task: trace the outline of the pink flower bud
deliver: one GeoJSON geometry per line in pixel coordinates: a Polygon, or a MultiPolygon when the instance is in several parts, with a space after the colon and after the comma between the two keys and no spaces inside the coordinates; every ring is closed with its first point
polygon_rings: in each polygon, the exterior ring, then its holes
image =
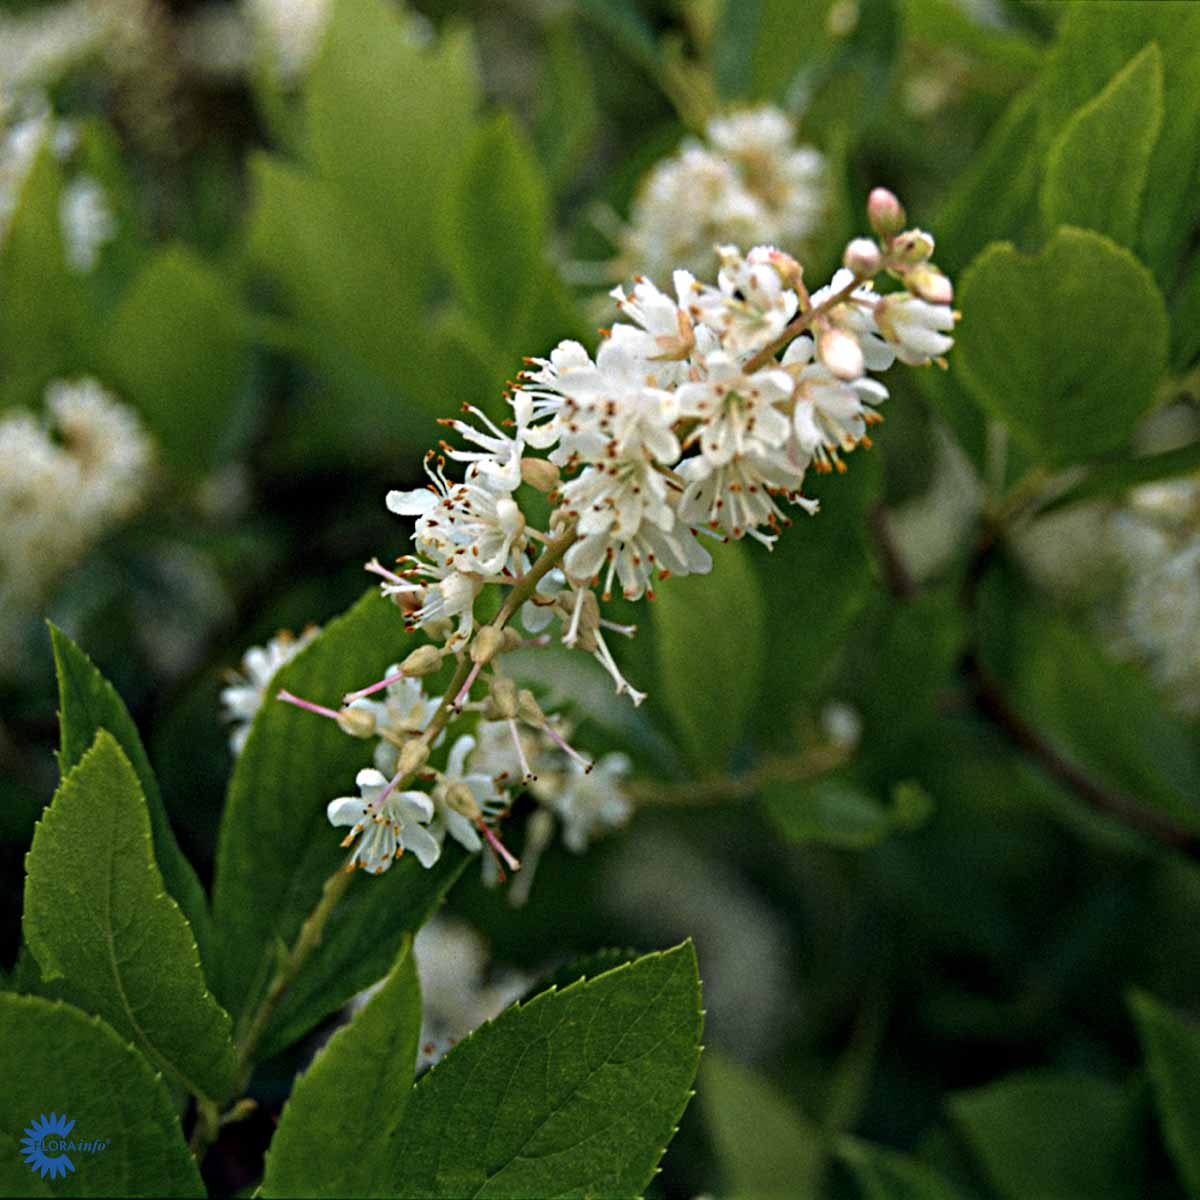
{"type": "Polygon", "coordinates": [[[861,348],[857,340],[851,335],[837,328],[828,328],[819,335],[817,343],[818,358],[827,369],[838,378],[845,380],[855,380],[861,378],[864,370],[864,360],[861,348]]]}
{"type": "Polygon", "coordinates": [[[870,193],[867,204],[868,219],[874,231],[882,238],[889,239],[902,230],[906,222],[906,213],[898,198],[886,188],[875,188],[870,193]]]}
{"type": "Polygon", "coordinates": [[[846,246],[843,258],[843,265],[859,279],[868,279],[878,273],[882,264],[882,255],[878,246],[873,240],[866,238],[855,238],[846,246]]]}
{"type": "Polygon", "coordinates": [[[903,277],[906,288],[921,299],[933,304],[947,305],[953,302],[954,291],[951,281],[932,264],[921,264],[903,277]]]}

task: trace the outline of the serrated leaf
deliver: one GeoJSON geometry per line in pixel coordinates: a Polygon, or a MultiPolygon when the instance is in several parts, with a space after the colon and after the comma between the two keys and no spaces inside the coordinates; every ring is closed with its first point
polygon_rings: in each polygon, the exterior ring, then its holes
{"type": "Polygon", "coordinates": [[[438,214],[444,209],[447,190],[470,141],[480,90],[473,46],[464,34],[449,34],[427,47],[408,15],[382,0],[336,0],[320,51],[304,89],[308,156],[322,178],[340,189],[343,211],[351,211],[377,232],[398,267],[409,295],[418,296],[427,287],[438,214]]]}
{"type": "Polygon", "coordinates": [[[764,665],[766,628],[761,588],[749,560],[750,550],[740,542],[710,545],[713,561],[712,573],[673,579],[658,593],[651,607],[662,698],[695,762],[701,765],[722,769],[740,736],[759,686],[764,665]]]}
{"type": "Polygon", "coordinates": [[[1200,1126],[1200,1026],[1184,1018],[1145,992],[1133,992],[1130,1003],[1146,1062],[1161,1127],[1173,1161],[1190,1197],[1200,1197],[1200,1143],[1196,1140],[1200,1126]]]}
{"type": "Polygon", "coordinates": [[[1168,325],[1163,299],[1149,274],[1131,254],[1100,234],[1063,226],[1037,256],[1023,256],[1006,242],[988,247],[963,275],[958,303],[965,314],[954,353],[954,368],[983,406],[1008,426],[1034,460],[1058,465],[1087,460],[1125,445],[1138,419],[1153,405],[1156,386],[1165,366],[1168,325]]]}
{"type": "Polygon", "coordinates": [[[401,1134],[404,1148],[390,1192],[413,1197],[639,1196],[643,1192],[687,1102],[699,1057],[701,1024],[699,980],[690,942],[669,951],[651,955],[560,992],[545,992],[524,1005],[512,1007],[456,1047],[416,1085],[401,1134]]]}
{"type": "Polygon", "coordinates": [[[748,1200],[790,1200],[795,1197],[819,1195],[828,1157],[823,1130],[770,1083],[744,1067],[709,1050],[705,1055],[697,1091],[715,1146],[727,1194],[748,1200]]]}
{"type": "Polygon", "coordinates": [[[296,1080],[267,1155],[261,1195],[268,1197],[301,1196],[388,1196],[393,1163],[406,1152],[400,1131],[412,1087],[422,1015],[420,989],[411,951],[411,938],[405,938],[394,966],[382,986],[352,1021],[334,1034],[307,1071],[296,1080]]]}
{"type": "Polygon", "coordinates": [[[224,276],[182,245],[159,250],[131,284],[107,328],[107,357],[123,398],[137,406],[153,430],[165,457],[178,469],[197,473],[210,469],[231,448],[229,427],[237,396],[246,383],[249,366],[248,349],[238,314],[240,299],[224,276]]]}
{"type": "Polygon", "coordinates": [[[1103,1079],[1075,1074],[1032,1073],[1008,1078],[984,1088],[954,1095],[949,1109],[1001,1200],[1080,1200],[1137,1200],[1137,1111],[1127,1092],[1103,1079]]]}
{"type": "MultiPolygon", "coordinates": [[[[220,996],[242,1024],[269,979],[276,944],[292,945],[306,916],[320,899],[324,883],[347,858],[325,816],[329,800],[355,792],[355,773],[371,761],[371,745],[347,736],[333,722],[275,701],[262,708],[235,766],[221,827],[214,890],[214,913],[220,937],[220,996]]],[[[462,868],[466,857],[451,846],[428,872],[408,854],[381,877],[354,881],[331,915],[328,935],[276,1012],[259,1054],[271,1054],[387,971],[405,934],[423,923],[462,868]]],[[[344,693],[380,677],[389,664],[403,657],[410,639],[396,608],[372,590],[344,615],[328,624],[317,638],[276,676],[271,687],[336,705],[344,693]]]]}
{"type": "Polygon", "coordinates": [[[0,1190],[6,1195],[27,1195],[204,1197],[206,1192],[185,1141],[166,1086],[142,1056],[118,1037],[107,1024],[70,1006],[36,997],[0,995],[0,1077],[9,1085],[0,1089],[0,1163],[0,1190]],[[73,1139],[109,1142],[104,1150],[71,1154],[74,1170],[62,1182],[45,1183],[16,1157],[11,1169],[6,1145],[19,1143],[26,1127],[42,1114],[61,1113],[74,1120],[73,1139]]]}
{"type": "Polygon", "coordinates": [[[861,1191],[863,1200],[960,1200],[960,1193],[932,1168],[913,1158],[853,1138],[843,1138],[839,1144],[838,1156],[850,1169],[861,1191]]]}
{"type": "Polygon", "coordinates": [[[70,772],[94,743],[97,732],[104,728],[114,737],[135,771],[148,811],[156,863],[169,893],[176,900],[192,928],[203,960],[207,960],[211,933],[211,919],[202,886],[193,868],[180,849],[170,825],[155,776],[136,727],[121,697],[77,644],[51,622],[49,629],[57,677],[60,727],[59,770],[63,776],[70,772]]]}
{"type": "Polygon", "coordinates": [[[1048,150],[1041,196],[1042,211],[1049,227],[1065,224],[1096,230],[1124,245],[1134,244],[1151,156],[1163,120],[1162,59],[1157,43],[1151,43],[1111,79],[1101,92],[1072,115],[1048,150]]]}
{"type": "Polygon", "coordinates": [[[223,1100],[234,1086],[235,1060],[229,1017],[208,992],[192,931],[175,901],[163,889],[163,879],[154,861],[149,818],[138,777],[113,735],[101,729],[93,745],[63,781],[38,826],[27,859],[23,925],[25,939],[48,982],[61,975],[90,1001],[89,1007],[138,1048],[155,1067],[166,1072],[196,1096],[223,1100]]]}
{"type": "Polygon", "coordinates": [[[497,345],[503,346],[515,322],[532,302],[548,233],[548,200],[541,172],[530,148],[511,116],[500,113],[478,128],[470,142],[461,170],[452,177],[441,209],[445,217],[440,228],[442,251],[463,305],[497,345]]]}

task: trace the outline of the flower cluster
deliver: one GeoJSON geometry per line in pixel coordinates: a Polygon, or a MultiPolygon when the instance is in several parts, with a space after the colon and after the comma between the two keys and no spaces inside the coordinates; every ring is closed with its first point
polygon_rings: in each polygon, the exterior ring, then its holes
{"type": "Polygon", "coordinates": [[[0,628],[0,635],[9,634],[67,570],[76,564],[106,530],[131,514],[140,504],[149,481],[152,445],[136,416],[92,379],[53,383],[47,391],[48,421],[44,422],[22,410],[0,419],[0,628]]]}
{"type": "MultiPolygon", "coordinates": [[[[630,809],[621,784],[631,765],[621,754],[595,764],[569,743],[570,730],[502,669],[507,651],[553,642],[592,654],[636,705],[645,696],[624,678],[605,635],[636,632],[603,616],[602,606],[616,592],[637,601],[668,576],[708,572],[713,562],[702,540],[751,537],[770,549],[794,506],[813,514],[818,506],[802,492],[806,471],[845,471],[844,456],[864,445],[888,391],[870,372],[940,360],[953,344],[952,284],[932,263],[933,239],[918,229],[905,230],[905,213],[892,193],[877,188],[867,206],[875,237],[854,239],[845,249],[844,266],[825,287],[809,292],[799,262],[773,246],[721,247],[715,285],[677,269],[670,293],[644,278],[611,294],[623,319],[606,331],[594,357],[579,343],[567,340],[529,366],[507,396],[512,415],[502,428],[473,407],[442,423],[459,439],[425,458],[426,487],[387,494],[388,509],[414,521],[414,551],[389,568],[374,560],[367,565],[412,630],[429,639],[377,682],[346,696],[337,711],[283,692],[280,697],[333,720],[351,736],[379,739],[374,767],[359,773],[358,794],[329,804],[330,822],[349,827],[350,864],[381,872],[407,847],[427,866],[435,861],[447,833],[470,851],[490,845],[497,863],[517,866],[495,831],[519,794],[526,792],[562,822],[566,844],[579,851],[597,830],[622,823],[630,809]],[[441,768],[430,765],[448,724],[469,718],[475,730],[457,735],[441,768]],[[507,592],[496,616],[482,625],[476,618],[477,600],[489,586],[507,592]],[[420,681],[452,662],[455,672],[440,701],[426,697],[420,681]],[[542,493],[552,508],[543,529],[533,518],[533,493],[542,493]]],[[[529,830],[539,845],[547,838],[544,819],[529,830]]]]}
{"type": "Polygon", "coordinates": [[[623,267],[662,277],[678,266],[699,273],[708,269],[714,244],[764,241],[796,249],[811,238],[827,206],[826,166],[822,155],[812,147],[796,144],[792,120],[777,108],[766,105],[712,118],[705,129],[705,140],[687,139],[676,154],[658,163],[642,183],[632,207],[629,224],[619,237],[623,267]]]}

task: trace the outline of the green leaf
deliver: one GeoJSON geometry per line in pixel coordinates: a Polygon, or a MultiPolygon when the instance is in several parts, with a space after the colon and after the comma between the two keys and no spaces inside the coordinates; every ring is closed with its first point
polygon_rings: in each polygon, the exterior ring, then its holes
{"type": "Polygon", "coordinates": [[[1143,673],[1110,659],[1074,621],[1028,607],[1013,615],[1010,642],[1012,700],[1023,717],[1041,730],[1065,753],[1107,787],[1131,797],[1140,805],[1163,813],[1185,828],[1200,831],[1200,761],[1187,728],[1168,714],[1143,673]]]}
{"type": "Polygon", "coordinates": [[[1190,1196],[1200,1197],[1200,1146],[1196,1134],[1200,1127],[1200,1026],[1184,1018],[1145,992],[1134,991],[1130,1003],[1146,1061],[1160,1122],[1168,1149],[1190,1196]]]}
{"type": "Polygon", "coordinates": [[[1039,515],[1045,515],[1084,501],[1116,496],[1142,484],[1191,474],[1200,469],[1200,441],[1168,451],[1095,465],[1079,483],[1040,510],[1039,515]]]}
{"type": "Polygon", "coordinates": [[[1061,227],[1038,256],[1022,256],[1010,244],[992,244],[974,261],[962,279],[958,300],[964,315],[954,355],[955,370],[977,398],[994,416],[1006,423],[1026,451],[1038,461],[1059,464],[1084,461],[1126,444],[1137,420],[1153,405],[1155,388],[1166,364],[1167,320],[1163,299],[1149,274],[1132,255],[1101,234],[1061,227]]]}
{"type": "Polygon", "coordinates": [[[931,228],[936,229],[938,262],[952,275],[957,275],[986,244],[1004,238],[1020,242],[1027,228],[1035,222],[1037,189],[1043,173],[1042,159],[1036,152],[1040,90],[1031,86],[1016,96],[990,132],[981,149],[955,182],[931,228]]]}
{"type": "Polygon", "coordinates": [[[144,1058],[119,1038],[107,1024],[70,1006],[33,997],[0,994],[0,1076],[7,1084],[0,1093],[0,1191],[5,1195],[27,1195],[204,1197],[206,1192],[185,1141],[166,1086],[144,1058]],[[46,1183],[8,1152],[9,1142],[16,1146],[26,1127],[41,1114],[61,1113],[76,1121],[70,1137],[83,1141],[105,1141],[108,1146],[94,1153],[76,1152],[70,1156],[75,1170],[61,1182],[46,1183]]]}
{"type": "Polygon", "coordinates": [[[532,302],[548,234],[548,199],[536,159],[512,117],[502,112],[480,127],[471,141],[460,173],[449,181],[449,189],[440,208],[445,217],[440,230],[443,254],[464,307],[497,344],[503,346],[521,315],[532,302]]]}
{"type": "Polygon", "coordinates": [[[7,403],[33,404],[40,400],[42,390],[50,380],[85,366],[89,335],[88,318],[78,277],[66,268],[59,219],[59,199],[63,184],[62,172],[49,149],[43,145],[26,177],[0,248],[0,388],[0,409],[7,403]]]}
{"type": "Polygon", "coordinates": [[[268,1152],[262,1188],[263,1196],[381,1196],[390,1194],[388,1184],[394,1162],[406,1152],[400,1131],[411,1092],[421,1025],[421,993],[411,951],[411,938],[406,938],[388,978],[362,1011],[332,1036],[308,1070],[296,1080],[268,1152]]]}
{"type": "Polygon", "coordinates": [[[775,783],[764,788],[762,798],[768,817],[787,840],[799,844],[812,842],[849,849],[863,849],[878,843],[894,831],[906,831],[921,827],[933,811],[933,800],[919,784],[911,780],[899,783],[892,789],[891,806],[887,805],[847,774],[832,774],[804,784],[775,783]]]}
{"type": "Polygon", "coordinates": [[[740,0],[722,5],[720,21],[714,40],[716,82],[723,98],[782,101],[789,85],[800,69],[828,52],[829,35],[825,31],[830,0],[740,0]]]}
{"type": "Polygon", "coordinates": [[[581,43],[574,20],[568,12],[548,26],[545,32],[546,49],[542,80],[538,93],[538,104],[534,134],[540,156],[555,190],[567,190],[573,185],[576,171],[587,153],[599,120],[591,62],[581,43]]]}
{"type": "Polygon", "coordinates": [[[656,597],[652,606],[661,690],[666,705],[696,763],[722,769],[739,738],[760,683],[765,657],[765,618],[759,584],[749,560],[749,549],[734,541],[722,545],[709,543],[714,563],[710,574],[673,579],[656,597]]]}
{"type": "Polygon", "coordinates": [[[1048,151],[1041,197],[1042,210],[1048,226],[1067,224],[1095,230],[1126,246],[1134,244],[1151,155],[1163,121],[1162,60],[1157,43],[1151,43],[1114,77],[1097,96],[1082,106],[1067,122],[1048,151]]]}
{"type": "Polygon", "coordinates": [[[958,1200],[960,1193],[932,1168],[917,1160],[853,1138],[844,1138],[839,1142],[838,1157],[850,1168],[865,1200],[958,1200]]]}
{"type": "MultiPolygon", "coordinates": [[[[291,945],[329,878],[347,858],[325,816],[329,800],[355,792],[355,773],[371,761],[371,745],[344,735],[335,723],[282,703],[268,701],[258,715],[246,745],[235,766],[221,827],[214,890],[214,912],[221,941],[220,996],[242,1025],[266,985],[278,944],[291,945]]],[[[379,878],[355,880],[330,917],[329,928],[338,934],[327,937],[277,1011],[259,1053],[266,1058],[387,971],[405,934],[423,923],[462,868],[466,857],[451,846],[428,872],[409,854],[379,878]]],[[[328,624],[319,636],[275,677],[271,689],[286,688],[303,697],[336,705],[344,693],[380,677],[389,664],[403,657],[410,641],[396,608],[372,590],[344,615],[328,624]]]]}
{"type": "Polygon", "coordinates": [[[480,92],[473,46],[467,36],[452,33],[426,49],[409,16],[383,0],[337,0],[304,92],[308,156],[323,179],[338,186],[343,208],[377,233],[398,266],[399,283],[410,296],[419,296],[428,285],[438,215],[444,208],[447,191],[470,142],[480,92]]]}
{"type": "Polygon", "coordinates": [[[138,777],[113,735],[101,729],[91,749],[63,781],[37,827],[28,857],[22,930],[46,981],[61,976],[90,999],[90,1007],[147,1056],[151,1063],[201,1097],[222,1100],[233,1089],[235,1065],[229,1018],[208,992],[192,932],[175,901],[163,891],[163,879],[154,861],[149,818],[138,777]]]}
{"type": "Polygon", "coordinates": [[[956,1094],[950,1102],[950,1111],[1001,1200],[1080,1200],[1134,1200],[1141,1195],[1138,1184],[1137,1108],[1123,1089],[1102,1079],[1076,1074],[1029,1073],[1010,1077],[981,1089],[956,1094]]]}
{"type": "Polygon", "coordinates": [[[709,1050],[701,1067],[698,1091],[705,1117],[712,1135],[727,1193],[742,1200],[790,1200],[794,1197],[819,1195],[828,1157],[823,1131],[772,1084],[744,1067],[709,1050]]]}
{"type": "Polygon", "coordinates": [[[1097,2],[1066,5],[1057,40],[1048,58],[1041,88],[1040,141],[1045,147],[1079,107],[1092,99],[1125,64],[1154,40],[1161,50],[1164,111],[1168,115],[1152,153],[1137,245],[1138,256],[1164,281],[1168,283],[1200,209],[1200,197],[1194,184],[1200,165],[1200,7],[1165,2],[1119,3],[1097,2]]]}
{"type": "Polygon", "coordinates": [[[403,1149],[389,1193],[412,1197],[635,1196],[643,1193],[686,1105],[699,1058],[701,1023],[699,980],[690,942],[669,951],[648,956],[560,992],[546,991],[524,1005],[513,1006],[458,1045],[417,1084],[401,1134],[403,1149]]]}
{"type": "Polygon", "coordinates": [[[1200,250],[1196,250],[1191,256],[1181,275],[1179,283],[1171,294],[1169,307],[1172,320],[1171,370],[1181,373],[1200,355],[1200,250]]]}
{"type": "Polygon", "coordinates": [[[123,397],[137,406],[153,430],[165,457],[177,468],[198,473],[211,468],[230,448],[230,423],[237,397],[246,384],[249,362],[244,326],[237,316],[241,300],[225,278],[184,246],[171,246],[153,257],[125,294],[107,329],[108,358],[123,397]]]}
{"type": "Polygon", "coordinates": [[[98,731],[105,728],[116,740],[133,767],[146,802],[153,841],[154,858],[169,893],[176,900],[192,928],[203,959],[207,960],[211,939],[211,920],[204,891],[191,865],[181,851],[169,823],[156,778],[135,725],[121,697],[80,648],[52,623],[48,624],[57,677],[60,727],[59,769],[63,777],[74,768],[92,746],[98,731]]]}

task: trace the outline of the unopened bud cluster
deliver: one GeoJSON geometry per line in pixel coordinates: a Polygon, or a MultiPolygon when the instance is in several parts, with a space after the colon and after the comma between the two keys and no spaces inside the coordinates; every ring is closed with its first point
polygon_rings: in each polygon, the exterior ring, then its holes
{"type": "Polygon", "coordinates": [[[845,471],[844,455],[864,445],[888,390],[870,375],[893,365],[938,363],[952,345],[951,285],[932,263],[933,238],[904,224],[904,210],[892,194],[877,188],[867,207],[875,238],[857,238],[846,247],[843,267],[825,287],[809,292],[801,263],[775,247],[719,247],[717,283],[702,283],[686,270],[675,270],[670,293],[644,278],[612,293],[622,319],[606,332],[594,358],[579,342],[563,341],[545,359],[533,359],[507,396],[512,415],[502,429],[474,407],[444,423],[460,440],[426,456],[427,487],[387,494],[390,511],[415,520],[414,551],[388,569],[375,560],[368,565],[409,626],[431,640],[375,684],[349,695],[340,713],[288,695],[284,698],[336,719],[347,734],[378,738],[374,767],[359,774],[360,796],[334,801],[328,813],[334,824],[351,826],[352,861],[379,871],[406,846],[427,866],[435,859],[446,831],[471,850],[488,841],[498,860],[515,865],[494,830],[518,793],[526,790],[563,820],[567,844],[580,849],[596,826],[619,823],[629,808],[619,790],[628,762],[610,755],[599,770],[567,742],[567,730],[504,670],[504,654],[518,646],[563,645],[592,655],[636,705],[645,696],[625,679],[609,646],[608,636],[636,631],[607,619],[602,606],[616,592],[636,601],[672,574],[707,573],[713,563],[703,541],[752,537],[770,549],[794,505],[814,514],[818,505],[802,494],[806,471],[845,471]],[[445,663],[456,665],[455,678],[441,701],[427,698],[419,678],[445,663]],[[433,767],[444,727],[469,715],[477,728],[455,739],[443,768],[433,767]],[[497,617],[482,625],[476,620],[476,601],[491,586],[505,595],[497,617]],[[553,506],[545,528],[537,528],[527,498],[542,492],[553,506]],[[446,474],[452,462],[464,466],[461,480],[446,474]],[[415,779],[431,786],[421,790],[399,790],[415,779]]]}

